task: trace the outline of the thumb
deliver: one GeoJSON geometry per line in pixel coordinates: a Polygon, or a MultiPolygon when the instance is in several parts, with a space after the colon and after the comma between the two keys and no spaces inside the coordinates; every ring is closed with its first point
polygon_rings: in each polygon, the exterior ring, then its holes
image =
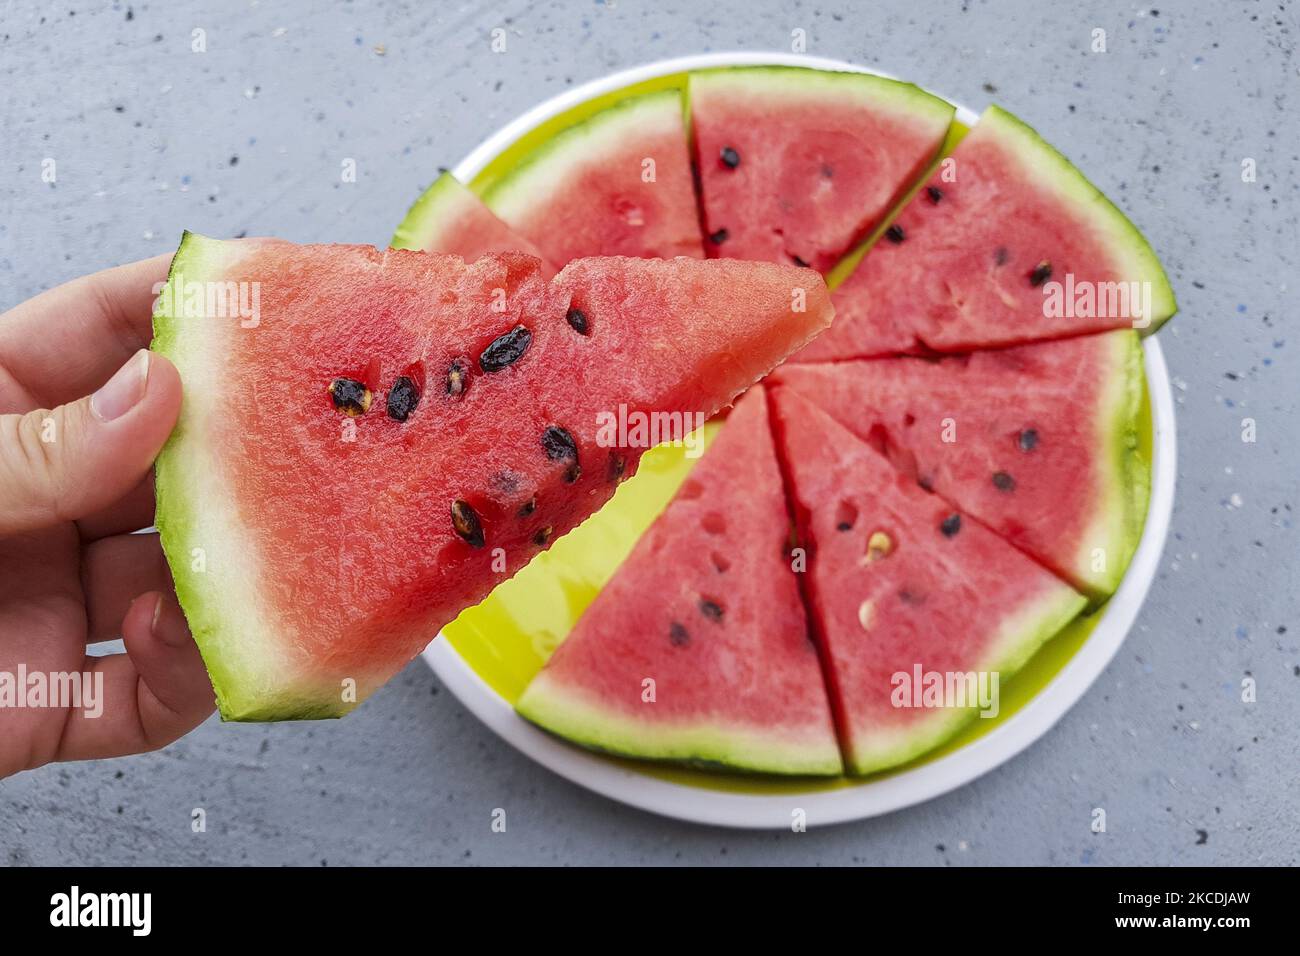
{"type": "Polygon", "coordinates": [[[162,356],[141,349],[92,396],[52,409],[0,416],[0,536],[28,531],[75,519],[111,505],[140,484],[179,417],[182,384],[174,366],[162,356]]]}

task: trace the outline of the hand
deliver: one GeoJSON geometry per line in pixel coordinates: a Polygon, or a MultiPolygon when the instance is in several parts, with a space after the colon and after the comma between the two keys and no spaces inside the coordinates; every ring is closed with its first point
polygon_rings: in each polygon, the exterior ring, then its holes
{"type": "Polygon", "coordinates": [[[155,749],[173,741],[200,723],[213,710],[213,693],[174,593],[157,534],[130,534],[154,522],[153,462],[176,422],[181,404],[181,381],[168,359],[148,351],[154,285],[166,278],[169,257],[163,256],[82,278],[42,294],[0,316],[0,777],[55,761],[111,757],[155,749]],[[69,704],[69,693],[49,694],[41,707],[32,680],[57,685],[61,675],[78,675],[84,691],[103,693],[69,704]],[[121,636],[126,653],[87,657],[87,645],[121,636]],[[27,685],[15,686],[22,667],[27,685]]]}

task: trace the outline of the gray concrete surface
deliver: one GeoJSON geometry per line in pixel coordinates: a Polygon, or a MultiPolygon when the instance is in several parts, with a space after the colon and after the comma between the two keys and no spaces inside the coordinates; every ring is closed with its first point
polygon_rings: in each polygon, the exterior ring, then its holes
{"type": "Polygon", "coordinates": [[[43,769],[0,782],[0,860],[7,863],[378,864],[466,863],[1293,864],[1300,862],[1300,630],[1296,493],[1300,465],[1296,362],[1298,110],[1297,9],[1275,2],[1073,3],[885,0],[869,3],[756,2],[382,3],[234,2],[32,3],[0,3],[0,309],[83,272],[172,249],[183,227],[214,235],[275,234],[298,241],[386,241],[408,205],[437,174],[512,116],[557,91],[621,67],[685,52],[788,48],[793,28],[806,30],[809,53],[846,58],[915,79],[978,108],[992,99],[1024,116],[1069,155],[1141,225],[1169,268],[1183,311],[1162,337],[1177,388],[1181,472],[1172,535],[1140,623],[1094,689],[1054,730],[1016,760],[956,793],[881,819],[796,834],[744,834],[666,821],[594,797],[531,763],[483,729],[418,662],[346,722],[326,725],[221,726],[214,721],[159,755],[43,769]],[[1242,704],[1238,685],[1248,673],[1258,681],[1258,703],[1242,704]],[[58,160],[57,186],[40,183],[42,158],[58,160]],[[207,809],[209,832],[190,833],[191,808],[207,809]],[[508,808],[508,833],[490,832],[492,808],[508,808]],[[359,182],[340,184],[342,158],[357,159],[359,182]],[[1108,833],[1090,833],[1090,811],[1106,808],[1108,833]],[[489,32],[508,29],[507,53],[490,52],[489,32]],[[1092,29],[1107,30],[1107,53],[1089,52],[1092,29]],[[1241,442],[1241,419],[1257,419],[1258,442],[1241,442]],[[207,53],[191,53],[192,30],[206,30],[207,53]],[[1245,157],[1256,160],[1257,181],[1241,182],[1245,157]]]}

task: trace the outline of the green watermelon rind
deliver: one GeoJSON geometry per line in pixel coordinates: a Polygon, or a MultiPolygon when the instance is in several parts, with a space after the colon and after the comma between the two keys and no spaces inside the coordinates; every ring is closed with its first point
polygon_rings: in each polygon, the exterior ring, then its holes
{"type": "Polygon", "coordinates": [[[1140,338],[1132,330],[1109,335],[1115,352],[1108,364],[1111,372],[1101,384],[1098,413],[1099,427],[1097,454],[1107,465],[1102,471],[1105,483],[1095,509],[1096,517],[1091,527],[1083,532],[1079,551],[1075,559],[1077,574],[1095,599],[1104,599],[1118,589],[1143,533],[1151,486],[1151,469],[1140,449],[1139,425],[1145,394],[1144,356],[1140,338]],[[1104,548],[1106,560],[1104,573],[1092,573],[1093,548],[1104,548]]]}
{"type": "Polygon", "coordinates": [[[566,180],[575,166],[599,154],[605,144],[619,145],[626,134],[667,110],[680,122],[682,117],[682,91],[673,88],[630,96],[559,132],[542,143],[487,189],[482,198],[487,207],[509,224],[516,220],[522,212],[547,197],[555,184],[566,180]]]}
{"type": "Polygon", "coordinates": [[[550,734],[593,751],[627,758],[674,763],[709,769],[790,776],[839,776],[843,771],[838,745],[820,746],[810,741],[781,741],[769,728],[728,727],[711,723],[653,725],[603,707],[596,701],[583,700],[577,688],[556,685],[544,669],[534,678],[516,704],[518,714],[550,734]]]}
{"type": "Polygon", "coordinates": [[[720,67],[694,71],[690,74],[689,87],[734,85],[747,94],[761,92],[765,98],[818,96],[820,102],[828,102],[826,96],[833,98],[856,94],[874,105],[892,110],[901,116],[916,120],[929,119],[947,129],[956,113],[953,104],[926,91],[914,83],[856,71],[829,70],[787,65],[720,67]]]}
{"type": "Polygon", "coordinates": [[[454,213],[457,202],[462,201],[467,188],[448,171],[443,173],[427,188],[410,208],[396,230],[391,243],[392,248],[419,250],[425,248],[436,234],[440,225],[446,223],[456,224],[458,218],[454,213]]]}
{"type": "Polygon", "coordinates": [[[1027,179],[1049,184],[1060,197],[1073,206],[1090,222],[1126,266],[1122,280],[1150,282],[1152,291],[1151,312],[1147,324],[1139,330],[1144,334],[1152,334],[1178,310],[1175,295],[1163,267],[1147,239],[1125,214],[1075,166],[1032,127],[1013,114],[995,105],[990,105],[981,117],[975,129],[987,131],[1011,145],[1007,152],[1027,167],[1027,179]]]}
{"type": "MultiPolygon", "coordinates": [[[[194,383],[218,371],[220,359],[202,334],[184,332],[183,323],[218,321],[181,317],[175,305],[169,313],[160,301],[153,317],[152,350],[168,358],[180,370],[187,387],[178,424],[155,462],[156,524],[175,585],[175,591],[211,679],[220,715],[226,721],[258,721],[341,717],[356,705],[344,702],[342,690],[297,680],[287,670],[287,661],[273,657],[273,645],[263,641],[240,640],[240,635],[260,631],[271,617],[260,612],[254,570],[238,546],[245,539],[235,520],[235,510],[201,435],[205,417],[214,412],[201,403],[220,400],[220,388],[206,389],[194,383]],[[204,570],[195,570],[194,548],[202,548],[204,570]]],[[[167,275],[170,284],[224,280],[229,274],[231,244],[186,231],[167,275]]]]}
{"type": "MultiPolygon", "coordinates": [[[[987,661],[974,666],[972,670],[998,672],[1000,690],[1029,660],[1040,648],[1080,614],[1089,603],[1086,598],[1062,582],[1045,595],[1016,614],[1003,628],[1008,634],[1000,640],[987,661]]],[[[889,735],[893,738],[883,746],[877,745],[865,750],[857,739],[851,752],[846,754],[847,767],[852,775],[863,776],[902,766],[944,744],[980,715],[976,708],[948,708],[936,711],[920,724],[889,735]]]]}

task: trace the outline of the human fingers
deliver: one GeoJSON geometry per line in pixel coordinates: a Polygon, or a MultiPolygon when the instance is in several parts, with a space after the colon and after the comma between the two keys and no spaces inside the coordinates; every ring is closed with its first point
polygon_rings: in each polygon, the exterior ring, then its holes
{"type": "Polygon", "coordinates": [[[152,315],[155,290],[167,277],[171,257],[170,253],[81,277],[40,294],[0,315],[0,411],[9,412],[62,405],[96,390],[138,350],[148,345],[152,337],[152,315]]]}
{"type": "Polygon", "coordinates": [[[0,535],[18,533],[88,516],[109,506],[136,488],[148,472],[180,415],[181,391],[180,375],[166,358],[141,349],[94,395],[52,409],[0,416],[0,535]]]}
{"type": "Polygon", "coordinates": [[[152,592],[135,599],[121,623],[126,653],[85,659],[93,681],[102,681],[101,708],[71,710],[57,752],[57,760],[81,760],[120,756],[157,749],[179,738],[202,722],[214,710],[214,695],[200,656],[177,602],[161,593],[152,592]]]}
{"type": "Polygon", "coordinates": [[[82,550],[81,575],[88,624],[87,641],[91,643],[115,639],[121,636],[121,628],[127,612],[138,596],[155,591],[172,594],[173,584],[157,533],[114,535],[86,544],[82,550]]]}

